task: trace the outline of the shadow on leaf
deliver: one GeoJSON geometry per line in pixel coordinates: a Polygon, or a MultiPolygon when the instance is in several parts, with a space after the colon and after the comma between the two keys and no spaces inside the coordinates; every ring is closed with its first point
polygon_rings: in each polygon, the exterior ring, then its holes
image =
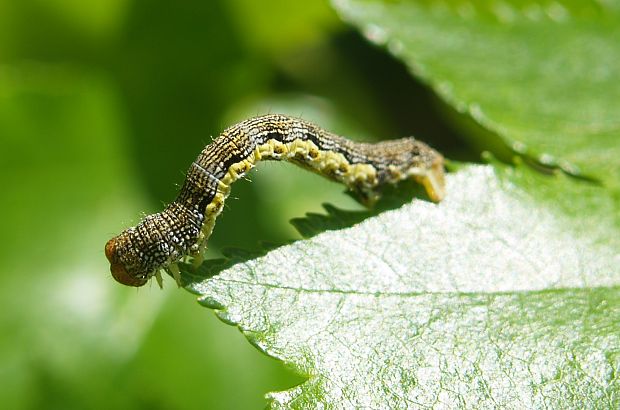
{"type": "MultiPolygon", "coordinates": [[[[429,199],[421,186],[410,180],[384,187],[380,191],[381,197],[373,207],[362,211],[351,211],[338,208],[330,204],[323,204],[326,214],[310,213],[301,218],[295,218],[290,221],[303,238],[309,238],[329,230],[345,229],[387,210],[396,209],[409,202],[414,198],[429,199]]],[[[260,243],[257,250],[249,250],[237,248],[226,248],[222,250],[223,258],[205,260],[197,269],[188,263],[180,263],[181,279],[183,287],[192,293],[199,294],[194,285],[206,280],[235,265],[264,255],[275,248],[292,243],[295,240],[279,243],[260,243]]],[[[353,193],[346,192],[347,194],[357,199],[353,193]]],[[[217,308],[219,306],[212,306],[206,301],[208,307],[217,308]]]]}

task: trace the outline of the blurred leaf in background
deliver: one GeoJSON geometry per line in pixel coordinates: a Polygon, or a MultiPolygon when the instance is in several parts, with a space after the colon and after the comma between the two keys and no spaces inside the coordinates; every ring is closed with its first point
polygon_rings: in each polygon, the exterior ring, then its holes
{"type": "Polygon", "coordinates": [[[617,78],[620,65],[620,3],[592,1],[534,1],[527,3],[518,0],[473,2],[466,0],[444,1],[428,0],[414,1],[332,0],[344,19],[358,27],[369,40],[384,47],[407,64],[412,73],[421,78],[454,109],[472,118],[489,132],[467,132],[462,134],[484,149],[510,150],[533,158],[547,166],[558,166],[570,173],[593,177],[617,189],[620,172],[618,133],[620,126],[620,88],[617,78]]]}

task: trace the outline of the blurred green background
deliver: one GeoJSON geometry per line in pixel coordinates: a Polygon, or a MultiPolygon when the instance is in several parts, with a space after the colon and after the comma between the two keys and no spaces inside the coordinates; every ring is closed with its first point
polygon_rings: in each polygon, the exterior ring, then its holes
{"type": "MultiPolygon", "coordinates": [[[[64,409],[113,408],[263,408],[264,392],[291,387],[304,380],[251,346],[237,329],[220,323],[212,312],[197,305],[194,296],[177,288],[169,277],[162,292],[153,282],[138,290],[121,286],[111,279],[102,249],[108,238],[174,199],[185,170],[205,145],[226,126],[247,117],[268,112],[282,112],[310,119],[333,131],[365,140],[417,135],[454,159],[476,159],[478,154],[465,147],[438,115],[443,109],[426,89],[411,78],[404,67],[342,23],[326,1],[180,0],[0,0],[0,145],[2,234],[0,250],[1,277],[0,400],[3,408],[55,408],[64,409]]],[[[343,188],[285,164],[261,164],[248,181],[237,182],[209,245],[213,257],[225,246],[256,248],[259,241],[278,242],[299,237],[288,223],[288,219],[319,211],[322,201],[353,209],[359,206],[342,193],[343,188]]]]}

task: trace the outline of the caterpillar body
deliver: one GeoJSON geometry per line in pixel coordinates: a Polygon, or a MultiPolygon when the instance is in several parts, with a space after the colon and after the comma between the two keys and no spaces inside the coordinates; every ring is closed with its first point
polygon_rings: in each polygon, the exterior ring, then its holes
{"type": "Polygon", "coordinates": [[[191,165],[177,199],[161,212],[146,216],[142,222],[109,240],[105,246],[105,254],[110,263],[111,275],[120,283],[131,286],[142,286],[154,275],[161,285],[161,269],[168,270],[180,284],[180,275],[176,263],[187,256],[194,256],[194,265],[200,264],[216,219],[222,209],[233,182],[241,178],[261,160],[287,160],[345,185],[359,196],[363,203],[372,204],[378,197],[377,188],[385,184],[394,183],[410,177],[423,185],[430,198],[437,202],[444,197],[444,160],[442,155],[424,143],[410,137],[371,144],[355,142],[329,132],[307,121],[283,115],[272,114],[249,119],[230,127],[205,148],[191,165]]]}

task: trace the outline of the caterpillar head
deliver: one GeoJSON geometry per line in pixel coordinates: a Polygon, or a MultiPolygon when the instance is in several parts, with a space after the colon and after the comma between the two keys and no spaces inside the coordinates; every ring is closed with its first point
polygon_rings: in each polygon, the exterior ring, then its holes
{"type": "Polygon", "coordinates": [[[144,261],[137,252],[132,252],[130,247],[127,247],[126,231],[121,234],[111,239],[105,244],[105,254],[110,264],[110,271],[115,280],[124,285],[138,287],[143,286],[153,274],[150,267],[145,265],[144,261]]]}

